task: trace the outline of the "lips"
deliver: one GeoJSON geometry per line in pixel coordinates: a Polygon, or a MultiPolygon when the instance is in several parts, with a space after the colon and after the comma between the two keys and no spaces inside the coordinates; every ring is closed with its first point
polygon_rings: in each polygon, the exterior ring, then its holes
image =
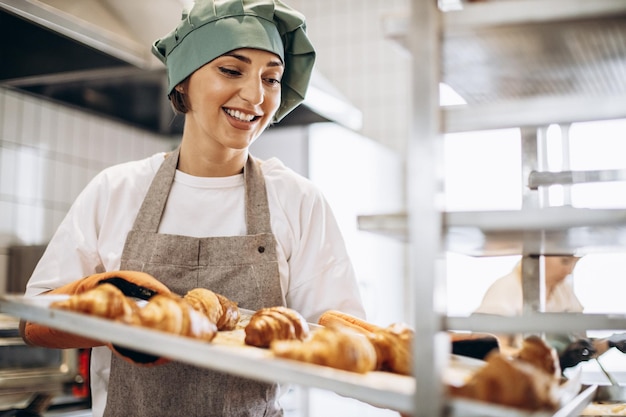
{"type": "Polygon", "coordinates": [[[251,122],[261,117],[253,114],[243,112],[239,110],[235,110],[227,108],[224,108],[224,111],[230,116],[240,121],[247,122],[251,122]]]}

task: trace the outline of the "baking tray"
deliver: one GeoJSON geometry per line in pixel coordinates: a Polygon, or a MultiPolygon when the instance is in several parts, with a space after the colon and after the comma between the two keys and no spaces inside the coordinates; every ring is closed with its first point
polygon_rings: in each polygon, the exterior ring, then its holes
{"type": "MultiPolygon", "coordinates": [[[[0,312],[84,336],[201,367],[268,382],[289,383],[329,390],[343,396],[353,398],[375,406],[409,413],[413,411],[413,395],[415,391],[415,381],[413,377],[384,372],[372,372],[361,374],[274,357],[269,350],[245,345],[243,341],[245,336],[244,327],[252,312],[242,309],[242,319],[237,329],[219,333],[213,341],[209,343],[145,328],[129,325],[74,312],[48,308],[51,302],[68,296],[51,296],[26,297],[15,295],[0,296],[0,312]]],[[[538,413],[473,401],[454,399],[448,402],[452,415],[479,416],[543,417],[553,415],[557,417],[573,416],[589,402],[593,393],[589,394],[589,388],[573,395],[573,399],[555,413],[538,413]]],[[[464,383],[485,362],[452,354],[448,365],[442,373],[443,382],[451,386],[464,383]]],[[[312,328],[319,327],[311,323],[312,328]]]]}

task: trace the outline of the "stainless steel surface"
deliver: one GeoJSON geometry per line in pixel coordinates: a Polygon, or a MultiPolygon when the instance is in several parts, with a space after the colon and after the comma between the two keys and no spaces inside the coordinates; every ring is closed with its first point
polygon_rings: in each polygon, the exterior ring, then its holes
{"type": "Polygon", "coordinates": [[[612,385],[599,385],[593,401],[597,401],[616,402],[626,402],[626,386],[612,385]]]}
{"type": "Polygon", "coordinates": [[[543,186],[548,186],[558,184],[564,185],[573,184],[578,184],[594,182],[626,181],[626,170],[616,169],[610,169],[606,170],[594,170],[572,171],[551,172],[547,171],[542,172],[532,171],[528,177],[528,187],[533,190],[543,186]]]}
{"type": "MultiPolygon", "coordinates": [[[[541,209],[492,211],[450,212],[444,213],[444,233],[446,250],[472,256],[497,256],[518,255],[522,253],[533,254],[563,255],[592,253],[606,250],[617,251],[626,251],[626,211],[619,209],[590,209],[567,207],[550,207],[541,209]]],[[[408,239],[408,226],[406,213],[392,213],[388,214],[359,216],[357,220],[360,229],[405,241],[408,239]]]]}
{"type": "MultiPolygon", "coordinates": [[[[626,117],[626,80],[623,75],[626,70],[626,2],[619,0],[588,1],[584,0],[510,0],[465,3],[462,9],[442,13],[443,40],[442,51],[442,82],[448,84],[464,98],[468,104],[443,108],[443,131],[450,132],[492,129],[516,126],[539,126],[557,123],[621,118],[626,117]]],[[[388,36],[408,48],[409,30],[410,26],[407,16],[389,16],[383,21],[384,29],[388,36]]]]}
{"type": "Polygon", "coordinates": [[[441,381],[442,362],[445,349],[440,318],[443,307],[433,295],[444,290],[445,273],[442,269],[444,255],[440,233],[442,222],[442,217],[437,206],[438,197],[442,191],[440,173],[437,169],[442,157],[438,92],[440,67],[439,63],[440,33],[437,5],[435,1],[413,0],[411,4],[409,37],[408,41],[414,62],[413,71],[411,121],[407,160],[407,201],[408,207],[407,230],[409,238],[409,288],[412,304],[417,307],[413,312],[415,331],[420,337],[421,343],[413,343],[413,357],[421,359],[412,362],[417,389],[412,400],[412,415],[416,417],[436,416],[444,412],[443,385],[432,381],[441,381]]]}
{"type": "Polygon", "coordinates": [[[454,400],[449,403],[449,415],[453,417],[548,417],[550,416],[555,417],[578,416],[583,409],[589,404],[595,393],[596,386],[586,387],[586,388],[571,401],[566,404],[561,408],[553,412],[547,410],[531,411],[526,411],[504,406],[490,406],[486,407],[484,403],[468,400],[454,400]]]}
{"type": "Polygon", "coordinates": [[[598,357],[595,358],[595,359],[599,367],[602,372],[606,377],[608,379],[612,386],[617,387],[619,387],[619,383],[606,369],[598,357]]]}
{"type": "Polygon", "coordinates": [[[476,332],[485,332],[511,334],[533,332],[563,333],[564,329],[573,332],[583,332],[587,330],[605,330],[626,329],[626,314],[593,314],[571,313],[536,313],[523,316],[508,317],[495,315],[477,314],[467,317],[456,317],[450,316],[442,319],[445,323],[446,328],[453,330],[468,330],[476,332]]]}

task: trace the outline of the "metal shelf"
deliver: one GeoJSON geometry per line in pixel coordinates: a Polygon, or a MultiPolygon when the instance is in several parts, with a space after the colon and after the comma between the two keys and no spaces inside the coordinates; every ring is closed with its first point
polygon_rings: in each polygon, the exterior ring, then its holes
{"type": "MultiPolygon", "coordinates": [[[[447,251],[473,256],[498,256],[528,254],[562,255],[573,254],[579,255],[595,252],[621,252],[626,250],[626,210],[618,209],[587,209],[567,207],[548,208],[513,211],[486,211],[452,212],[444,213],[444,246],[447,251]]],[[[408,241],[407,213],[393,213],[391,214],[358,216],[358,225],[360,230],[371,232],[403,241],[408,241]]]]}
{"type": "MultiPolygon", "coordinates": [[[[219,335],[214,342],[208,343],[187,338],[67,311],[48,308],[55,296],[43,296],[32,298],[8,295],[0,297],[0,312],[106,342],[169,358],[197,366],[269,382],[291,383],[331,390],[341,395],[363,401],[377,406],[411,413],[413,396],[416,388],[414,378],[385,372],[372,372],[363,375],[315,365],[275,358],[268,350],[237,344],[243,336],[232,332],[223,337],[219,335]]],[[[453,398],[448,401],[449,417],[467,416],[468,410],[482,416],[539,417],[558,417],[575,416],[591,399],[596,389],[585,388],[559,410],[535,412],[491,404],[453,398]]],[[[458,381],[459,372],[475,372],[478,361],[457,356],[457,360],[451,360],[451,371],[443,381],[458,381]]]]}
{"type": "MultiPolygon", "coordinates": [[[[442,13],[442,81],[454,89],[469,104],[443,108],[442,128],[444,132],[456,132],[622,118],[626,117],[626,0],[601,0],[597,1],[577,0],[509,0],[464,4],[463,9],[442,13]]],[[[388,37],[408,49],[409,19],[405,16],[389,16],[382,22],[388,37]]]]}
{"type": "Polygon", "coordinates": [[[572,332],[583,332],[587,330],[604,330],[623,331],[626,327],[626,314],[594,314],[572,313],[530,313],[523,316],[512,316],[514,317],[483,314],[477,314],[467,317],[454,317],[450,316],[443,318],[446,327],[452,330],[508,334],[538,333],[536,332],[560,333],[565,328],[572,332]]]}

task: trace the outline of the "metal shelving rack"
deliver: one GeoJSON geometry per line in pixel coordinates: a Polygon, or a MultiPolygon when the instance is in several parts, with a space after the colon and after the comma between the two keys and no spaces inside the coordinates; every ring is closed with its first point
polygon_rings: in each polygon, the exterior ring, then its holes
{"type": "MultiPolygon", "coordinates": [[[[626,213],[622,210],[592,210],[567,207],[542,207],[537,196],[537,189],[546,185],[621,180],[625,173],[617,170],[550,173],[540,171],[537,159],[538,138],[545,125],[626,118],[626,0],[493,0],[460,3],[458,9],[445,11],[433,0],[412,0],[409,16],[388,17],[383,22],[387,36],[407,48],[413,57],[412,118],[407,154],[407,212],[359,217],[360,229],[398,238],[408,242],[410,257],[409,275],[418,341],[414,347],[416,386],[413,416],[438,416],[449,410],[440,385],[440,365],[445,362],[445,349],[439,349],[441,334],[447,330],[522,332],[559,330],[626,329],[626,316],[549,314],[537,312],[539,255],[562,255],[626,249],[626,213]],[[445,212],[439,205],[441,193],[442,134],[484,130],[517,127],[522,131],[523,174],[526,187],[521,211],[489,212],[445,212]],[[486,318],[445,317],[445,307],[438,303],[445,279],[443,260],[447,250],[475,256],[523,254],[525,303],[536,308],[521,318],[497,317],[486,318]],[[439,82],[447,83],[467,101],[466,105],[439,108],[439,82]]],[[[565,415],[575,415],[581,409],[573,409],[565,415]]]]}

